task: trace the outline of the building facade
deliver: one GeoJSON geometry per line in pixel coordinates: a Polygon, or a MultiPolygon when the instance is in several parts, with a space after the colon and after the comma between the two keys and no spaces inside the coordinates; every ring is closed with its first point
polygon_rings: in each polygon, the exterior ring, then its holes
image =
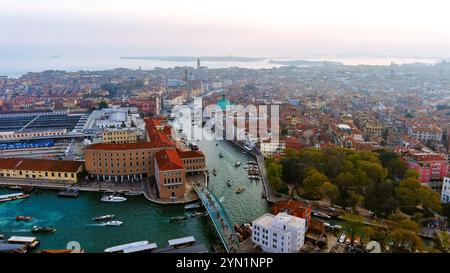
{"type": "Polygon", "coordinates": [[[83,161],[50,160],[44,159],[9,158],[0,158],[0,178],[7,178],[30,179],[30,180],[37,179],[74,183],[78,182],[79,174],[83,172],[84,167],[83,161]]]}
{"type": "Polygon", "coordinates": [[[281,213],[274,215],[267,213],[252,222],[252,242],[261,247],[264,252],[275,253],[296,253],[303,247],[306,229],[305,219],[289,215],[285,213],[281,213]]]}
{"type": "Polygon", "coordinates": [[[119,144],[130,143],[134,143],[138,141],[138,134],[137,130],[133,128],[128,128],[130,129],[105,129],[102,133],[102,139],[103,143],[112,143],[119,144]]]}
{"type": "Polygon", "coordinates": [[[443,181],[441,197],[441,202],[444,203],[449,203],[450,201],[450,177],[444,177],[443,181]]]}

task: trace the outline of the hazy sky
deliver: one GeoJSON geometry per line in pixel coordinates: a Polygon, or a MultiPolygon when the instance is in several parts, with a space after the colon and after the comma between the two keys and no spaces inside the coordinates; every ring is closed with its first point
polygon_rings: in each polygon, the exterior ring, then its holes
{"type": "Polygon", "coordinates": [[[352,0],[274,0],[270,1],[228,0],[39,0],[0,0],[0,23],[2,31],[0,38],[0,49],[4,52],[17,50],[26,51],[85,52],[124,55],[230,55],[263,56],[306,55],[370,55],[408,57],[450,57],[450,2],[443,0],[380,0],[374,1],[352,0]]]}

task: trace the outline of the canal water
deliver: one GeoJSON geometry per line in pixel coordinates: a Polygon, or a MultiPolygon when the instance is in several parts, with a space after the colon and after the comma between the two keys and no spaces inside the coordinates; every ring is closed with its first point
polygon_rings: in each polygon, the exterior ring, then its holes
{"type": "MultiPolygon", "coordinates": [[[[211,249],[213,245],[220,243],[212,223],[208,217],[193,218],[177,223],[169,222],[170,218],[186,214],[183,206],[164,206],[155,204],[148,201],[142,196],[129,196],[127,202],[121,203],[106,203],[100,201],[101,195],[97,193],[90,193],[82,192],[78,198],[74,199],[57,198],[55,191],[41,191],[37,193],[32,193],[28,199],[0,204],[0,234],[7,236],[15,235],[24,236],[34,236],[30,231],[33,225],[56,227],[55,233],[45,235],[41,234],[36,235],[42,242],[38,249],[64,249],[69,241],[78,241],[87,252],[101,252],[108,247],[135,241],[146,240],[157,243],[159,247],[167,246],[167,240],[191,235],[195,237],[198,243],[204,244],[211,249]],[[116,219],[125,222],[121,227],[109,227],[96,225],[91,219],[97,215],[116,214],[116,219]],[[14,220],[16,215],[26,215],[33,216],[33,220],[28,222],[19,222],[14,220]]],[[[252,157],[231,143],[224,141],[205,141],[197,142],[201,149],[206,155],[207,166],[210,172],[209,189],[214,192],[221,202],[232,224],[246,222],[255,219],[268,211],[268,206],[265,200],[261,198],[264,186],[259,182],[250,182],[247,177],[247,172],[242,168],[252,157]],[[247,189],[243,192],[236,195],[235,190],[239,185],[247,189]],[[227,187],[226,182],[229,178],[232,182],[232,188],[227,187]],[[237,161],[243,164],[239,167],[234,166],[237,161]],[[214,168],[217,172],[217,176],[211,175],[214,168]],[[223,154],[223,159],[218,158],[219,152],[223,154]]],[[[10,193],[10,190],[0,189],[0,193],[10,193]]]]}

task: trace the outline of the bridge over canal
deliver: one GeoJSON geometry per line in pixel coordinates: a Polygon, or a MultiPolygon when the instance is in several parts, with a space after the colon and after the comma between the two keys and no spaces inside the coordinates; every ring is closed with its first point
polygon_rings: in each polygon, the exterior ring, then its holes
{"type": "Polygon", "coordinates": [[[222,242],[224,246],[227,253],[236,253],[240,252],[239,241],[237,237],[233,227],[230,222],[226,213],[217,197],[205,187],[198,186],[194,186],[194,190],[195,190],[207,211],[222,242]]]}

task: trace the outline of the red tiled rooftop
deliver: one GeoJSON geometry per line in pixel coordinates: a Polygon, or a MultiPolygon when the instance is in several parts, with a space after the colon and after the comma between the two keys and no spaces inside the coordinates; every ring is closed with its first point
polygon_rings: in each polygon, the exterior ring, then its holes
{"type": "Polygon", "coordinates": [[[173,170],[184,169],[182,162],[176,150],[170,149],[166,149],[156,152],[155,154],[155,159],[157,163],[159,171],[166,171],[173,170]]]}
{"type": "Polygon", "coordinates": [[[42,159],[36,159],[14,158],[0,158],[0,169],[28,170],[31,171],[41,171],[72,172],[76,172],[84,162],[78,161],[54,160],[42,159]]]}
{"type": "Polygon", "coordinates": [[[101,143],[89,145],[86,149],[87,150],[136,150],[142,149],[157,148],[166,147],[170,147],[174,146],[166,142],[160,141],[151,141],[149,142],[127,143],[123,144],[119,144],[101,143]]]}

